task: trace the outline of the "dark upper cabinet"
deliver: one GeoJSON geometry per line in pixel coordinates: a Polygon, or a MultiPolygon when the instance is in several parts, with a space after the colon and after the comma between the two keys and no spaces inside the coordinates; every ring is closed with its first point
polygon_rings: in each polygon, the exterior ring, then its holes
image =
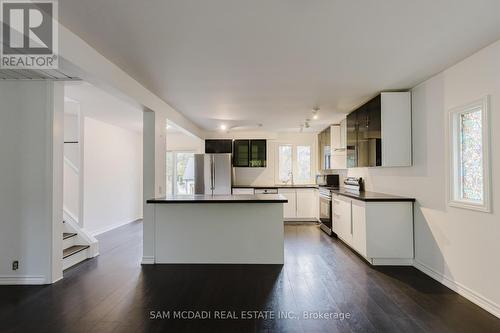
{"type": "Polygon", "coordinates": [[[379,95],[370,101],[367,106],[367,114],[368,112],[367,121],[368,121],[367,128],[368,154],[368,163],[370,167],[382,166],[382,150],[381,141],[382,137],[381,130],[381,96],[379,95]]]}
{"type": "Polygon", "coordinates": [[[397,166],[411,166],[411,96],[409,92],[389,92],[382,93],[352,112],[347,117],[347,168],[360,167],[397,166]]]}
{"type": "Polygon", "coordinates": [[[250,154],[249,155],[250,147],[250,140],[234,140],[233,153],[233,166],[236,167],[247,167],[249,166],[249,162],[250,154]]]}
{"type": "Polygon", "coordinates": [[[267,140],[234,140],[233,159],[233,167],[267,167],[267,140]]]}
{"type": "Polygon", "coordinates": [[[267,157],[267,140],[250,140],[250,159],[249,166],[252,167],[266,167],[267,157]]]}
{"type": "Polygon", "coordinates": [[[357,155],[358,151],[357,144],[357,126],[358,128],[357,119],[357,110],[349,114],[346,119],[346,160],[347,158],[346,165],[349,168],[357,167],[358,163],[357,155]]]}
{"type": "Polygon", "coordinates": [[[209,140],[205,140],[205,153],[208,154],[228,153],[232,153],[232,140],[230,139],[207,139],[209,140]]]}
{"type": "Polygon", "coordinates": [[[364,105],[356,111],[357,117],[357,167],[366,167],[370,166],[369,159],[370,148],[369,145],[370,144],[368,126],[369,128],[369,111],[367,105],[364,105]]]}
{"type": "Polygon", "coordinates": [[[358,160],[357,167],[373,167],[382,165],[381,136],[381,99],[379,95],[365,104],[356,111],[357,115],[358,132],[357,135],[357,146],[358,150],[357,159],[358,160]]]}
{"type": "Polygon", "coordinates": [[[318,157],[319,165],[321,170],[327,170],[331,168],[331,131],[330,126],[318,134],[318,157]]]}

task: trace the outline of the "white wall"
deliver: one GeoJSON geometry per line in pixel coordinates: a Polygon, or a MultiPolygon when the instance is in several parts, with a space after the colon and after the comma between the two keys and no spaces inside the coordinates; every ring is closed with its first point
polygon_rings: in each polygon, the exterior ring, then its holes
{"type": "Polygon", "coordinates": [[[126,130],[85,116],[83,126],[84,130],[83,141],[84,156],[83,169],[84,174],[83,225],[84,229],[94,235],[133,221],[142,217],[142,136],[138,133],[126,130]]]}
{"type": "Polygon", "coordinates": [[[204,140],[201,139],[193,135],[186,134],[181,132],[172,132],[167,129],[166,134],[166,145],[167,151],[192,151],[196,153],[204,153],[204,140]]]}
{"type": "Polygon", "coordinates": [[[37,284],[50,283],[62,277],[62,186],[63,126],[62,107],[63,99],[62,88],[59,84],[51,82],[43,82],[10,81],[0,83],[0,154],[1,158],[0,169],[0,284],[37,284]],[[15,271],[11,270],[13,260],[19,260],[19,269],[15,271]]]}
{"type": "Polygon", "coordinates": [[[234,185],[245,185],[264,186],[276,184],[275,176],[277,167],[276,158],[276,151],[278,144],[283,143],[311,145],[312,149],[311,183],[314,183],[317,170],[317,133],[279,132],[244,132],[224,133],[210,132],[207,137],[214,138],[249,139],[267,139],[267,168],[235,168],[234,181],[234,185]]]}
{"type": "Polygon", "coordinates": [[[412,196],[417,198],[415,217],[415,246],[417,267],[436,277],[442,277],[443,281],[488,310],[500,317],[500,266],[498,256],[500,252],[500,199],[498,191],[500,187],[500,177],[494,172],[500,170],[500,145],[496,144],[500,142],[500,41],[499,41],[430,79],[413,89],[413,134],[414,166],[409,168],[361,169],[350,169],[349,175],[365,177],[367,190],[412,196]],[[446,173],[448,169],[447,158],[446,118],[448,110],[475,100],[490,94],[490,116],[493,207],[493,214],[454,208],[447,205],[446,173]]]}

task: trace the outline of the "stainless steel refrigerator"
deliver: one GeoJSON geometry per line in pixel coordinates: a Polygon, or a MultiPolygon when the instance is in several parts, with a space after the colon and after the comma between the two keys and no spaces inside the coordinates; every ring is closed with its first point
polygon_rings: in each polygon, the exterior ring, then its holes
{"type": "Polygon", "coordinates": [[[195,194],[227,195],[231,194],[232,186],[232,167],[231,154],[195,154],[194,163],[194,175],[195,185],[194,183],[195,194]]]}

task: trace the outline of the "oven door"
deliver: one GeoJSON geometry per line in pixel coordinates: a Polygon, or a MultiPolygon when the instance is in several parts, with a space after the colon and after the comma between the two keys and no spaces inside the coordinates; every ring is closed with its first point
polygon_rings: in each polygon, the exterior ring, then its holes
{"type": "Polygon", "coordinates": [[[331,215],[332,207],[331,208],[332,203],[331,198],[322,196],[320,194],[319,198],[320,204],[320,221],[324,227],[326,227],[329,231],[325,230],[326,232],[330,234],[332,229],[332,219],[331,215]]]}

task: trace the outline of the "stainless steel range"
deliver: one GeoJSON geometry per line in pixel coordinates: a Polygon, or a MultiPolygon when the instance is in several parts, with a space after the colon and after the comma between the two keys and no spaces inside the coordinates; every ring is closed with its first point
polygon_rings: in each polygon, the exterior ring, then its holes
{"type": "Polygon", "coordinates": [[[331,189],[339,189],[339,175],[316,175],[316,183],[319,187],[319,206],[320,226],[323,231],[331,236],[333,227],[332,220],[332,202],[331,189]]]}

